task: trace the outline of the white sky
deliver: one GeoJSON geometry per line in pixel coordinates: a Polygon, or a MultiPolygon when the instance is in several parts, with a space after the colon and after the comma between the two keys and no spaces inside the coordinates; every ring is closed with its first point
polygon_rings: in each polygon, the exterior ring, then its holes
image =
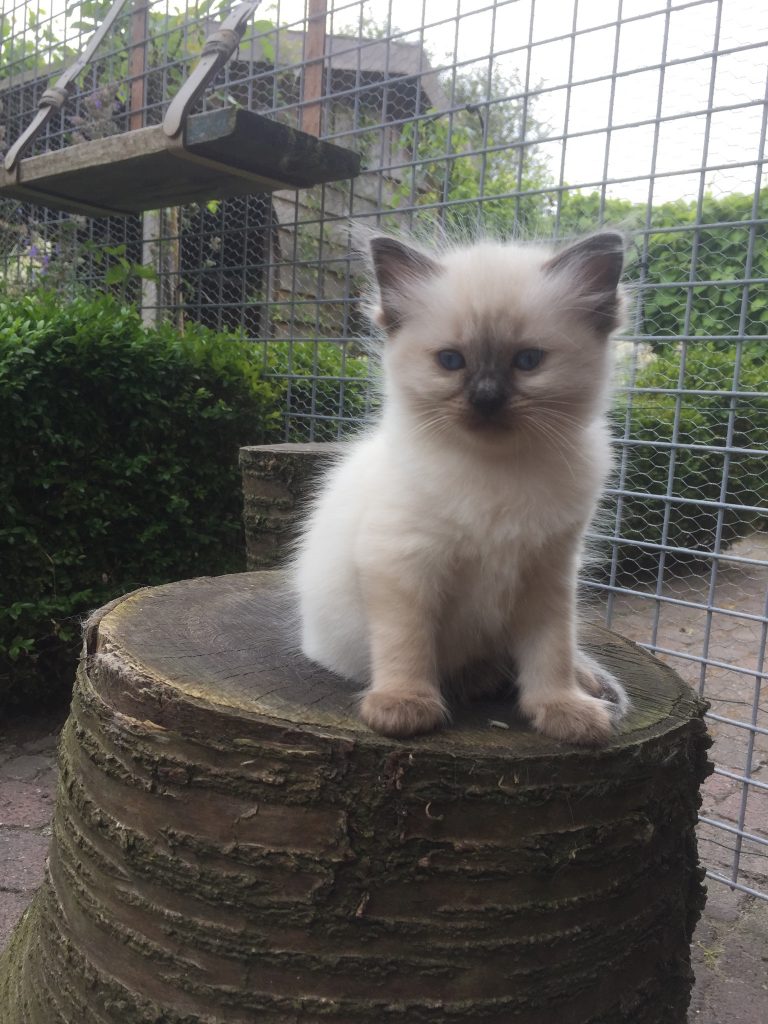
{"type": "MultiPolygon", "coordinates": [[[[639,181],[610,185],[608,194],[641,202],[648,198],[654,148],[656,152],[654,202],[698,196],[702,164],[730,166],[706,172],[705,187],[716,194],[755,189],[768,61],[768,1],[760,0],[671,0],[665,56],[665,0],[621,0],[622,23],[618,37],[616,27],[598,28],[616,20],[620,0],[497,0],[396,0],[329,0],[328,31],[355,31],[361,14],[382,26],[389,20],[407,42],[422,42],[436,67],[467,61],[467,69],[486,67],[492,52],[499,70],[525,78],[532,2],[534,6],[530,82],[545,89],[534,105],[534,117],[546,125],[554,141],[543,144],[553,177],[587,189],[604,178],[644,177],[639,181]],[[619,127],[656,119],[659,101],[661,117],[685,115],[660,125],[657,138],[654,123],[619,127]],[[713,107],[746,105],[705,116],[712,87],[713,107]],[[606,168],[607,129],[611,107],[613,126],[606,168]],[[713,59],[719,9],[721,13],[717,59],[713,59]],[[611,75],[616,61],[614,95],[611,80],[587,81],[611,75]],[[574,4],[577,9],[575,46],[568,35],[574,26],[574,4]],[[569,134],[565,148],[554,136],[569,134]],[[662,90],[659,67],[665,57],[662,90]]],[[[279,0],[280,22],[289,25],[304,19],[305,0],[279,0]]],[[[255,17],[275,18],[278,4],[265,1],[255,17]]],[[[61,12],[66,0],[41,0],[41,6],[61,12]]]]}
{"type": "MultiPolygon", "coordinates": [[[[660,116],[689,115],[661,125],[656,148],[656,174],[696,169],[696,173],[655,178],[653,201],[697,197],[700,186],[698,167],[751,162],[751,166],[708,172],[704,187],[716,193],[754,190],[768,63],[768,0],[723,0],[718,51],[762,45],[713,58],[719,0],[671,0],[660,116]],[[709,107],[710,84],[714,73],[713,107],[752,103],[751,107],[712,114],[705,162],[706,116],[694,114],[709,107]]],[[[543,145],[553,175],[573,185],[600,182],[604,176],[611,93],[611,79],[567,89],[572,39],[546,42],[570,33],[574,25],[574,0],[535,0],[529,83],[551,89],[535,101],[534,116],[549,127],[551,136],[565,135],[566,103],[568,108],[567,135],[598,129],[599,134],[568,138],[564,152],[560,141],[543,145]]],[[[571,78],[574,83],[612,75],[615,58],[617,75],[612,105],[614,125],[656,120],[665,32],[665,0],[623,0],[618,52],[616,27],[598,28],[617,19],[619,0],[577,0],[576,33],[571,78]]],[[[526,77],[526,49],[530,30],[531,0],[461,0],[365,0],[364,15],[383,25],[390,11],[391,24],[405,33],[404,40],[420,41],[422,21],[427,26],[422,41],[437,66],[472,60],[468,67],[485,66],[492,51],[500,69],[526,77]]],[[[606,176],[615,179],[645,174],[645,180],[615,184],[609,194],[642,202],[648,198],[655,132],[653,124],[613,131],[606,176]]],[[[360,15],[360,3],[335,0],[334,30],[356,25],[360,15]]],[[[285,21],[303,17],[304,0],[281,0],[280,13],[285,21]]]]}

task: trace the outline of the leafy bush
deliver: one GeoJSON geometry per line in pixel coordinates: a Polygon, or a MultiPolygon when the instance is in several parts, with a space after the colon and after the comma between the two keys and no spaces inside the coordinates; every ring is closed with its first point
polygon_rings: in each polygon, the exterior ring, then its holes
{"type": "MultiPolygon", "coordinates": [[[[666,505],[670,507],[665,544],[704,555],[714,549],[720,515],[721,548],[754,530],[762,514],[740,510],[739,506],[768,507],[768,474],[765,470],[765,451],[768,446],[768,404],[763,397],[749,397],[749,392],[768,392],[768,359],[763,344],[748,341],[743,347],[737,384],[734,390],[735,346],[724,347],[723,342],[690,343],[684,355],[682,390],[711,392],[704,394],[681,394],[646,391],[625,395],[616,410],[617,436],[623,436],[625,422],[629,422],[627,435],[631,443],[627,451],[627,468],[623,491],[632,492],[623,498],[618,573],[623,580],[657,571],[660,551],[637,547],[634,541],[662,544],[666,505]],[[671,494],[677,498],[690,499],[690,503],[665,502],[671,473],[671,494]],[[702,502],[720,502],[722,496],[729,507],[721,511],[702,502]],[[762,454],[742,454],[733,449],[748,449],[762,454]],[[727,394],[735,390],[748,393],[743,397],[727,394]],[[722,495],[723,477],[727,470],[727,488],[722,495]],[[674,431],[679,400],[679,427],[674,431]],[[669,445],[675,443],[674,456],[669,445]]],[[[680,383],[681,347],[669,347],[650,359],[634,381],[636,389],[677,389],[680,383]]],[[[693,560],[697,556],[671,552],[666,557],[667,565],[693,560]]]]}
{"type": "MultiPolygon", "coordinates": [[[[675,345],[681,334],[724,338],[722,344],[728,347],[734,335],[765,336],[768,326],[768,295],[764,287],[753,285],[747,289],[739,281],[768,277],[768,188],[763,188],[757,195],[736,193],[723,196],[704,195],[701,204],[676,199],[653,207],[645,252],[642,233],[638,235],[627,267],[626,280],[639,287],[636,328],[657,351],[675,345]],[[693,284],[689,308],[687,282],[693,284]]],[[[564,192],[561,204],[560,232],[577,234],[594,229],[601,219],[631,231],[645,229],[647,206],[619,199],[602,200],[599,193],[585,194],[564,192]]]]}
{"type": "Polygon", "coordinates": [[[0,564],[0,710],[63,697],[71,680],[81,616],[90,609],[136,587],[181,577],[237,571],[244,567],[237,447],[279,437],[278,395],[259,373],[263,356],[257,347],[197,327],[180,336],[170,325],[144,330],[136,312],[106,297],[78,298],[68,304],[52,295],[0,300],[0,564]]]}

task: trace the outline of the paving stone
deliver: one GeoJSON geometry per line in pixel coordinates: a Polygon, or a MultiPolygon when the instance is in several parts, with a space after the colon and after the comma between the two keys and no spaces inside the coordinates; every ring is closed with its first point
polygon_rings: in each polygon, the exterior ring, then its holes
{"type": "Polygon", "coordinates": [[[716,922],[733,923],[739,919],[739,899],[726,887],[709,881],[706,908],[701,920],[704,925],[716,922]]]}
{"type": "Polygon", "coordinates": [[[737,912],[727,920],[706,909],[695,934],[692,954],[696,979],[689,1015],[689,1024],[764,1024],[768,1019],[768,902],[747,897],[732,899],[737,912]]]}
{"type": "Polygon", "coordinates": [[[6,761],[0,770],[1,776],[6,779],[30,781],[43,772],[51,769],[51,756],[43,754],[23,754],[6,761]]]}
{"type": "MultiPolygon", "coordinates": [[[[54,762],[48,770],[34,780],[34,785],[40,788],[50,795],[51,800],[55,800],[59,776],[58,765],[54,762]]],[[[51,813],[53,809],[51,806],[51,813]]]]}
{"type": "Polygon", "coordinates": [[[741,791],[741,783],[719,774],[712,774],[705,782],[702,789],[703,806],[711,810],[715,810],[721,802],[731,797],[733,793],[741,791]]]}
{"type": "Polygon", "coordinates": [[[47,734],[28,741],[23,743],[22,747],[25,753],[32,754],[42,753],[55,754],[58,746],[60,728],[47,734]]]}
{"type": "Polygon", "coordinates": [[[21,748],[11,741],[6,735],[0,734],[0,773],[2,773],[2,768],[3,764],[22,753],[21,748]]]}
{"type": "Polygon", "coordinates": [[[52,773],[48,772],[45,777],[47,784],[43,785],[38,782],[27,782],[15,780],[0,781],[0,826],[11,826],[37,828],[47,825],[50,821],[54,807],[53,801],[54,791],[51,786],[52,773]]]}
{"type": "Polygon", "coordinates": [[[0,828],[0,890],[20,893],[37,888],[43,879],[43,869],[49,846],[49,837],[38,832],[22,828],[0,828]]]}
{"type": "Polygon", "coordinates": [[[735,783],[735,788],[721,798],[716,804],[715,811],[718,817],[731,824],[737,825],[741,809],[742,797],[742,788],[740,784],[735,783]]]}
{"type": "Polygon", "coordinates": [[[17,922],[28,905],[30,896],[23,894],[0,891],[0,952],[5,947],[17,922]]]}

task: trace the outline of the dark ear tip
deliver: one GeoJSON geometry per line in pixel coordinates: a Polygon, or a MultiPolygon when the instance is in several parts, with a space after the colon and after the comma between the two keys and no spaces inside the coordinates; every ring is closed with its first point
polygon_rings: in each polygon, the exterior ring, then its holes
{"type": "Polygon", "coordinates": [[[368,243],[372,262],[380,284],[389,279],[429,276],[437,271],[437,263],[426,253],[395,238],[385,235],[377,235],[370,238],[368,243]]]}
{"type": "Polygon", "coordinates": [[[592,241],[595,248],[607,252],[625,253],[628,245],[628,240],[626,236],[620,232],[614,229],[607,229],[596,233],[586,240],[592,241]]]}
{"type": "Polygon", "coordinates": [[[544,266],[545,273],[558,273],[565,269],[576,273],[582,287],[587,285],[594,290],[606,292],[613,291],[617,288],[623,268],[626,246],[625,236],[616,230],[608,229],[587,236],[556,253],[544,266]]]}
{"type": "Polygon", "coordinates": [[[406,248],[402,243],[395,239],[385,235],[380,235],[370,238],[368,244],[371,252],[374,257],[384,255],[392,255],[402,253],[406,248]]]}
{"type": "Polygon", "coordinates": [[[377,274],[386,274],[388,268],[406,265],[413,262],[414,252],[398,240],[385,235],[379,235],[369,239],[369,247],[370,257],[377,274]]]}

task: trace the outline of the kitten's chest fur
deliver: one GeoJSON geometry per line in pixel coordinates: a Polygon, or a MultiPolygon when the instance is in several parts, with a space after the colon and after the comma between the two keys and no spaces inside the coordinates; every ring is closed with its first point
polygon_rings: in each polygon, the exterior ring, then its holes
{"type": "Polygon", "coordinates": [[[575,553],[607,464],[598,436],[587,449],[570,463],[544,456],[500,463],[458,458],[431,459],[429,473],[412,466],[410,484],[404,484],[414,501],[410,524],[426,557],[425,565],[440,566],[442,581],[437,624],[438,648],[443,669],[450,672],[474,659],[504,652],[514,620],[517,603],[525,600],[526,579],[540,564],[549,547],[565,534],[571,537],[571,550],[575,553]]]}
{"type": "Polygon", "coordinates": [[[607,440],[597,425],[595,431],[585,442],[583,451],[566,458],[559,453],[543,452],[509,460],[485,460],[466,455],[459,457],[445,454],[441,459],[429,454],[407,467],[404,485],[414,499],[414,522],[433,523],[435,531],[454,541],[456,557],[469,574],[474,567],[482,575],[502,552],[514,553],[522,559],[546,543],[553,536],[582,525],[591,512],[610,462],[607,440]]]}
{"type": "Polygon", "coordinates": [[[443,596],[436,625],[437,645],[443,670],[450,672],[477,658],[485,658],[503,652],[517,602],[523,598],[525,573],[529,560],[524,539],[518,534],[505,540],[500,531],[495,537],[487,538],[483,545],[469,545],[454,561],[443,596]]]}

